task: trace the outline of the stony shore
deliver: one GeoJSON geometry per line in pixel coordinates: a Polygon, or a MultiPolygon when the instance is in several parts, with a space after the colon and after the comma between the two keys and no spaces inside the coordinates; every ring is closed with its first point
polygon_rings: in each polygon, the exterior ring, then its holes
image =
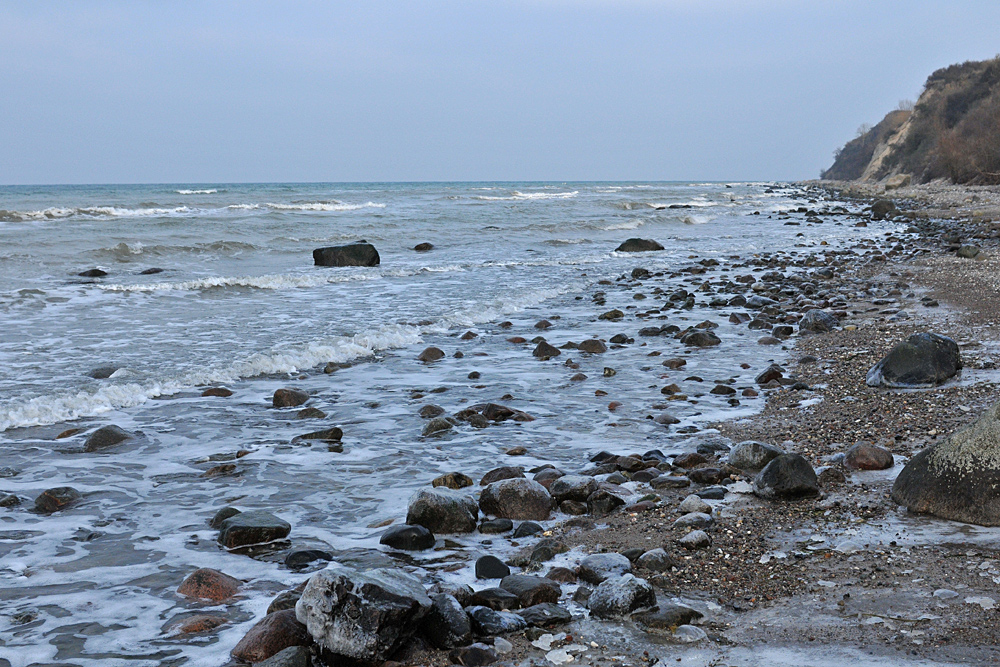
{"type": "MultiPolygon", "coordinates": [[[[889,489],[906,459],[961,428],[995,402],[998,294],[1000,194],[987,190],[923,186],[890,192],[894,206],[878,210],[885,193],[851,184],[807,183],[803,187],[804,219],[821,225],[825,216],[863,228],[869,218],[889,217],[908,227],[905,233],[873,233],[847,252],[818,248],[794,258],[777,252],[739,260],[759,278],[728,274],[729,287],[704,281],[698,300],[723,297],[717,315],[759,334],[759,343],[786,352],[787,364],[762,368],[754,386],[718,380],[710,393],[737,407],[742,399],[766,398],[762,412],[687,432],[698,437],[697,453],[632,450],[627,442],[580,462],[577,469],[501,467],[476,481],[455,473],[434,481],[437,489],[411,501],[406,529],[397,521],[382,540],[398,553],[423,551],[457,533],[495,533],[498,558],[479,559],[476,589],[448,583],[445,573],[474,563],[439,562],[434,578],[416,581],[400,567],[371,575],[303,575],[302,586],[281,593],[233,653],[234,664],[306,665],[323,655],[312,642],[319,631],[346,646],[352,642],[387,665],[716,664],[905,664],[921,660],[942,664],[983,664],[1000,660],[995,618],[1000,568],[996,547],[1000,532],[907,513],[889,499],[889,489]],[[959,377],[932,389],[894,390],[866,386],[866,374],[892,347],[915,332],[937,332],[959,342],[964,367],[959,377]],[[790,491],[747,463],[777,447],[797,486],[790,491]],[[329,624],[330,607],[350,618],[371,618],[370,637],[329,624]],[[855,212],[828,209],[818,194],[856,199],[855,212]],[[413,632],[406,625],[425,614],[414,639],[395,641],[413,632]],[[352,608],[357,598],[370,600],[379,613],[352,608]]],[[[227,549],[285,538],[292,527],[266,512],[221,511],[213,523],[227,549]]],[[[450,415],[430,404],[421,410],[427,438],[461,427],[533,420],[529,413],[489,402],[450,415]]],[[[717,343],[710,320],[684,330],[640,333],[641,322],[622,321],[623,338],[573,344],[582,354],[603,355],[609,345],[632,345],[629,336],[669,335],[690,349],[717,343]]],[[[197,571],[177,591],[193,598],[226,600],[241,583],[212,570],[197,571]]],[[[658,276],[639,268],[603,291],[624,290],[630,300],[637,286],[679,310],[697,291],[675,298],[658,291],[658,276]]],[[[668,429],[672,402],[689,398],[669,383],[646,408],[668,429]]],[[[196,616],[182,636],[209,632],[224,620],[196,616]]],[[[293,552],[311,572],[331,557],[320,552],[293,552]]],[[[300,436],[339,448],[340,428],[300,436]]],[[[289,391],[275,396],[275,405],[299,406],[309,397],[289,391]]],[[[683,362],[665,357],[663,377],[684,378],[683,362]]],[[[623,312],[606,308],[600,291],[594,316],[621,321],[623,312]]],[[[541,338],[531,343],[539,359],[561,354],[541,338]]],[[[431,347],[420,358],[430,363],[444,355],[431,347]]],[[[327,664],[356,664],[326,653],[327,664]]]]}

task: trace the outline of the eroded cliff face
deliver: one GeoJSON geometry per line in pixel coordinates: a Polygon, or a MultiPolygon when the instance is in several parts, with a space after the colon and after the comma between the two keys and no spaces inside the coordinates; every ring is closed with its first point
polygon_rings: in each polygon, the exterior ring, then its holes
{"type": "Polygon", "coordinates": [[[845,145],[837,154],[833,165],[822,174],[823,178],[842,180],[881,181],[904,173],[917,182],[946,179],[956,183],[981,184],[1000,184],[1000,57],[988,61],[968,62],[937,70],[928,78],[923,92],[912,110],[893,110],[877,125],[845,145]]]}

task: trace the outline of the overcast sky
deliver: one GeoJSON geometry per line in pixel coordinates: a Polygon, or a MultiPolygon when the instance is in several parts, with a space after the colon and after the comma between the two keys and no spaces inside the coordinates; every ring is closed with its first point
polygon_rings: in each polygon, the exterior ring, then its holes
{"type": "Polygon", "coordinates": [[[993,57],[1000,51],[1000,1],[767,0],[572,0],[428,2],[409,0],[341,2],[0,1],[0,184],[174,182],[488,180],[726,180],[814,178],[861,123],[875,123],[904,98],[915,99],[932,70],[955,62],[993,57]]]}

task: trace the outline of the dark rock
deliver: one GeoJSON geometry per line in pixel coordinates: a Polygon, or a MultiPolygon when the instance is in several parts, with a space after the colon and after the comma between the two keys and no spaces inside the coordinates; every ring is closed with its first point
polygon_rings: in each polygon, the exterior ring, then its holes
{"type": "Polygon", "coordinates": [[[869,386],[898,388],[935,386],[956,375],[963,365],[958,345],[953,339],[927,332],[912,335],[903,342],[898,344],[868,372],[866,382],[869,386]]]}
{"type": "Polygon", "coordinates": [[[656,602],[656,596],[653,588],[649,583],[630,574],[607,579],[597,586],[588,599],[588,606],[594,616],[601,618],[610,618],[621,617],[641,608],[654,606],[656,602]]]}
{"type": "Polygon", "coordinates": [[[703,455],[695,452],[682,454],[674,458],[673,464],[678,467],[688,469],[706,463],[708,459],[703,455]]]}
{"type": "Polygon", "coordinates": [[[329,561],[333,560],[333,555],[325,551],[313,549],[306,549],[291,551],[285,558],[285,565],[290,569],[296,570],[304,568],[317,561],[329,561]]]}
{"type": "Polygon", "coordinates": [[[711,538],[707,533],[701,530],[693,530],[677,540],[678,544],[687,549],[692,550],[707,548],[711,545],[711,538]]]}
{"type": "Polygon", "coordinates": [[[578,566],[578,577],[587,583],[598,584],[611,577],[623,575],[632,571],[632,563],[627,557],[616,553],[605,553],[601,554],[595,554],[585,557],[578,566]]]}
{"type": "Polygon", "coordinates": [[[599,489],[588,497],[587,502],[589,513],[596,518],[600,518],[608,515],[626,504],[622,498],[604,489],[599,489]]]}
{"type": "Polygon", "coordinates": [[[502,518],[496,518],[498,519],[484,520],[479,525],[479,532],[483,534],[500,534],[512,531],[514,527],[513,523],[510,519],[502,518]]]}
{"type": "Polygon", "coordinates": [[[301,591],[293,590],[285,590],[273,599],[266,610],[266,614],[270,614],[278,611],[290,609],[294,610],[295,606],[301,595],[301,591]]]}
{"type": "Polygon", "coordinates": [[[370,243],[362,242],[338,246],[326,247],[313,250],[314,262],[316,266],[336,267],[353,266],[376,266],[380,264],[380,257],[378,251],[370,243]]]}
{"type": "Polygon", "coordinates": [[[695,330],[685,334],[680,338],[680,342],[686,346],[701,347],[707,347],[716,346],[721,343],[721,339],[715,334],[710,331],[695,330]]]}
{"type": "Polygon", "coordinates": [[[869,443],[857,443],[846,451],[843,463],[846,468],[854,470],[884,470],[892,467],[894,463],[893,455],[885,448],[869,443]]]}
{"type": "Polygon", "coordinates": [[[271,657],[261,662],[254,663],[254,667],[311,667],[312,663],[310,649],[304,646],[292,646],[280,651],[271,657]]]}
{"type": "Polygon", "coordinates": [[[556,479],[565,476],[565,473],[555,468],[547,468],[537,472],[533,477],[533,479],[549,489],[551,495],[551,486],[556,479]]]}
{"type": "Polygon", "coordinates": [[[547,490],[537,482],[522,478],[500,480],[488,485],[480,494],[479,507],[484,514],[518,520],[548,520],[552,505],[552,498],[547,490]]]}
{"type": "Polygon", "coordinates": [[[449,659],[452,664],[459,665],[465,667],[481,667],[492,664],[498,660],[496,652],[491,648],[482,644],[456,648],[449,653],[449,659]]]}
{"type": "Polygon", "coordinates": [[[417,551],[433,548],[436,540],[432,532],[422,525],[401,525],[388,528],[382,535],[379,543],[398,550],[417,551]]]}
{"type": "Polygon", "coordinates": [[[86,375],[94,379],[107,379],[116,372],[120,368],[117,366],[104,366],[102,367],[95,368],[86,373],[86,375]]]}
{"type": "Polygon", "coordinates": [[[728,458],[729,465],[742,470],[760,470],[775,458],[785,453],[783,449],[772,445],[753,441],[744,441],[734,446],[728,458]]]}
{"type": "Polygon", "coordinates": [[[518,539],[530,536],[544,531],[544,528],[540,525],[531,521],[524,521],[517,526],[512,536],[513,538],[518,539]]]}
{"type": "Polygon", "coordinates": [[[717,384],[709,393],[714,395],[731,396],[737,394],[736,389],[728,385],[724,384],[717,384]]]}
{"type": "Polygon", "coordinates": [[[313,407],[307,407],[298,411],[295,416],[296,419],[324,419],[327,415],[323,411],[313,407]]]}
{"type": "Polygon", "coordinates": [[[624,312],[618,309],[614,309],[601,314],[598,317],[599,320],[613,321],[617,321],[624,318],[624,312]]]}
{"type": "Polygon", "coordinates": [[[520,616],[514,613],[503,611],[496,611],[484,606],[473,606],[466,609],[475,633],[480,636],[498,636],[524,630],[527,626],[527,622],[520,616]]]}
{"type": "Polygon", "coordinates": [[[627,344],[631,340],[624,334],[616,334],[609,339],[612,344],[622,345],[627,344]]]}
{"type": "Polygon", "coordinates": [[[665,249],[662,245],[655,241],[637,238],[631,238],[620,244],[616,249],[617,252],[638,252],[659,251],[665,249]]]}
{"type": "Polygon", "coordinates": [[[607,346],[602,341],[595,339],[588,339],[579,344],[578,349],[582,352],[593,354],[599,354],[607,352],[607,346]]]}
{"type": "Polygon", "coordinates": [[[447,418],[440,417],[429,420],[422,430],[422,435],[426,437],[427,436],[439,435],[451,430],[454,428],[454,424],[447,418]]]}
{"type": "Polygon", "coordinates": [[[429,404],[421,407],[419,414],[422,418],[429,419],[443,415],[445,412],[444,408],[433,404],[429,404]]]}
{"type": "Polygon", "coordinates": [[[676,520],[672,526],[674,529],[683,528],[701,528],[710,526],[714,521],[710,514],[702,512],[689,512],[676,520]]]}
{"type": "Polygon", "coordinates": [[[546,578],[560,583],[568,583],[572,584],[577,582],[577,576],[573,571],[565,567],[553,567],[545,576],[546,578]]]}
{"type": "Polygon", "coordinates": [[[480,482],[480,486],[487,486],[495,482],[507,479],[524,478],[524,468],[520,466],[504,466],[488,471],[483,477],[480,482]]]}
{"type": "Polygon", "coordinates": [[[139,275],[152,275],[164,272],[164,269],[156,267],[152,267],[139,272],[139,275]]]}
{"type": "Polygon", "coordinates": [[[963,245],[956,251],[956,256],[960,258],[969,259],[978,258],[981,254],[981,250],[977,246],[971,245],[963,245]]]}
{"type": "Polygon", "coordinates": [[[585,502],[591,494],[598,489],[598,483],[593,477],[584,475],[564,475],[553,481],[549,487],[549,491],[552,497],[558,502],[566,500],[571,500],[585,502]]]}
{"type": "Polygon", "coordinates": [[[572,616],[568,610],[552,602],[548,602],[538,604],[516,612],[520,616],[526,621],[529,626],[543,628],[553,628],[568,623],[572,620],[572,616]]]}
{"type": "Polygon", "coordinates": [[[577,516],[587,514],[589,510],[587,505],[585,502],[572,500],[564,500],[558,506],[560,511],[566,514],[577,516]]]}
{"type": "Polygon", "coordinates": [[[814,309],[805,313],[799,322],[799,330],[801,334],[812,333],[824,333],[832,331],[839,327],[839,321],[835,316],[820,309],[814,309]]]}
{"type": "Polygon", "coordinates": [[[783,378],[784,369],[780,366],[776,364],[771,364],[770,366],[755,377],[755,382],[760,385],[764,385],[773,380],[779,380],[783,378]]]}
{"type": "Polygon", "coordinates": [[[459,472],[450,472],[442,475],[432,480],[432,487],[446,487],[452,489],[459,489],[468,487],[474,485],[474,480],[470,477],[459,472]]]}
{"type": "Polygon", "coordinates": [[[418,356],[417,359],[422,362],[431,362],[439,360],[445,357],[445,353],[439,348],[431,346],[422,351],[418,356]]]}
{"type": "Polygon", "coordinates": [[[454,596],[446,594],[438,594],[431,597],[432,605],[420,623],[420,630],[430,643],[439,649],[447,649],[470,644],[472,640],[472,629],[468,616],[462,606],[454,596]]]}
{"type": "Polygon", "coordinates": [[[90,434],[86,440],[84,446],[84,451],[92,453],[101,451],[115,446],[130,439],[134,438],[133,434],[115,425],[109,425],[100,428],[90,434]]]}
{"type": "Polygon", "coordinates": [[[538,343],[532,354],[535,357],[545,360],[558,356],[561,354],[560,350],[543,340],[538,343]]]}
{"type": "Polygon", "coordinates": [[[636,564],[640,567],[655,572],[666,572],[677,565],[676,561],[662,548],[657,548],[645,552],[636,560],[636,564]]]}
{"type": "Polygon", "coordinates": [[[337,427],[329,428],[304,434],[294,437],[292,443],[315,440],[329,442],[341,442],[343,435],[343,430],[337,427]]]}
{"type": "Polygon", "coordinates": [[[691,481],[687,476],[664,475],[660,475],[650,481],[649,483],[651,487],[658,490],[676,488],[684,488],[690,486],[691,481]]]}
{"type": "Polygon", "coordinates": [[[80,492],[73,488],[68,486],[49,489],[41,493],[35,500],[35,506],[36,510],[46,513],[51,513],[65,509],[79,502],[82,498],[80,492]]]}
{"type": "Polygon", "coordinates": [[[686,625],[703,617],[703,614],[687,606],[670,603],[661,604],[655,609],[634,613],[631,618],[648,631],[671,631],[681,625],[686,625]]]}
{"type": "Polygon", "coordinates": [[[986,526],[1000,526],[1000,403],[990,408],[973,424],[959,431],[946,440],[933,445],[916,454],[905,466],[896,479],[891,494],[893,500],[914,512],[930,514],[947,519],[986,526]]]}
{"type": "Polygon", "coordinates": [[[275,391],[272,400],[273,407],[277,408],[296,407],[303,404],[309,400],[309,394],[301,390],[290,388],[283,388],[275,391]]]}
{"type": "Polygon", "coordinates": [[[107,272],[100,269],[95,268],[78,273],[77,275],[81,277],[103,277],[108,275],[107,272]]]}
{"type": "Polygon", "coordinates": [[[846,476],[843,471],[836,467],[827,467],[818,472],[817,478],[819,485],[824,488],[841,484],[846,483],[846,476]]]}
{"type": "Polygon", "coordinates": [[[713,486],[695,491],[695,495],[705,500],[720,500],[724,498],[728,490],[723,486],[713,486]]]}
{"type": "Polygon", "coordinates": [[[516,594],[498,587],[493,587],[474,592],[470,601],[472,605],[478,605],[487,607],[496,611],[512,610],[521,608],[520,599],[516,594]]]}
{"type": "Polygon", "coordinates": [[[252,627],[249,631],[231,651],[231,657],[244,662],[259,663],[292,646],[307,646],[312,643],[312,639],[303,624],[296,619],[296,612],[292,610],[285,610],[269,614],[252,627]]]}
{"type": "MultiPolygon", "coordinates": [[[[569,547],[562,541],[552,538],[547,538],[539,541],[531,552],[529,559],[529,563],[536,564],[549,561],[557,555],[568,551],[569,547]]],[[[566,522],[567,527],[570,522],[566,522]]]]}
{"type": "Polygon", "coordinates": [[[177,589],[177,593],[186,597],[208,600],[219,602],[230,599],[239,592],[241,581],[212,568],[201,568],[190,574],[177,589]]]}
{"type": "Polygon", "coordinates": [[[704,467],[689,471],[688,476],[691,481],[700,484],[718,484],[725,476],[721,469],[712,467],[704,467]]]}
{"type": "Polygon", "coordinates": [[[426,252],[431,250],[434,248],[433,244],[427,242],[423,242],[416,245],[413,249],[418,252],[426,252]]]}
{"type": "Polygon", "coordinates": [[[661,473],[657,468],[650,468],[638,471],[632,475],[631,481],[635,482],[646,483],[650,482],[661,474],[661,473]]]}
{"type": "Polygon", "coordinates": [[[336,655],[366,661],[382,661],[416,630],[417,624],[433,605],[419,579],[399,569],[380,568],[359,572],[342,566],[330,566],[310,578],[296,607],[297,618],[306,625],[311,636],[320,647],[336,655]]]}
{"type": "Polygon", "coordinates": [[[436,534],[459,533],[467,533],[475,531],[478,518],[478,507],[475,500],[470,496],[444,487],[418,490],[409,501],[406,523],[412,525],[421,525],[436,534]]]}
{"type": "Polygon", "coordinates": [[[475,571],[477,579],[502,579],[510,574],[510,569],[505,563],[495,556],[489,555],[485,555],[476,560],[475,571]]]}
{"type": "Polygon", "coordinates": [[[753,489],[755,494],[764,498],[787,499],[794,499],[819,495],[818,481],[812,466],[800,454],[782,454],[769,462],[753,480],[753,489]]]}
{"type": "Polygon", "coordinates": [[[218,542],[227,549],[231,549],[276,541],[287,537],[291,529],[291,525],[287,522],[266,511],[256,510],[241,513],[230,517],[221,522],[218,542]]]}
{"type": "Polygon", "coordinates": [[[880,220],[885,219],[887,215],[897,210],[895,205],[892,201],[881,199],[873,203],[871,208],[873,220],[880,220]]]}
{"type": "Polygon", "coordinates": [[[227,506],[217,511],[213,517],[209,522],[209,526],[212,528],[217,529],[221,528],[222,522],[231,517],[241,513],[239,509],[227,506]]]}
{"type": "Polygon", "coordinates": [[[520,601],[521,607],[527,607],[546,602],[557,602],[562,592],[559,584],[543,577],[518,574],[505,576],[500,583],[500,588],[516,595],[520,601]]]}

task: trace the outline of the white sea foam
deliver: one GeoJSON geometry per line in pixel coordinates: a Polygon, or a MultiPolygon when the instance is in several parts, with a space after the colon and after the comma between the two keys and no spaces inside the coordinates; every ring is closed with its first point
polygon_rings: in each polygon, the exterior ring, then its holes
{"type": "Polygon", "coordinates": [[[269,274],[271,275],[229,277],[223,276],[211,277],[187,281],[138,284],[118,284],[96,285],[100,289],[112,292],[135,292],[140,293],[170,291],[192,291],[232,287],[246,287],[273,290],[315,287],[327,284],[373,280],[381,278],[381,274],[359,274],[345,275],[301,274],[297,275],[281,274],[269,274]]]}
{"type": "Polygon", "coordinates": [[[631,230],[636,229],[646,223],[645,221],[640,219],[635,219],[628,221],[614,224],[602,227],[601,229],[608,231],[619,230],[631,230]]]}
{"type": "Polygon", "coordinates": [[[266,203],[265,206],[271,209],[281,211],[316,211],[320,212],[335,211],[346,211],[357,210],[367,208],[385,208],[386,204],[369,201],[363,204],[351,204],[339,202],[313,202],[296,204],[266,203]]]}
{"type": "Polygon", "coordinates": [[[187,195],[200,194],[214,194],[219,191],[216,189],[181,189],[176,191],[177,194],[187,195]]]}
{"type": "Polygon", "coordinates": [[[508,201],[531,200],[562,199],[567,199],[575,197],[580,193],[578,191],[553,193],[551,192],[538,192],[524,193],[515,190],[508,196],[496,196],[480,195],[475,197],[475,199],[486,201],[508,201]]]}

